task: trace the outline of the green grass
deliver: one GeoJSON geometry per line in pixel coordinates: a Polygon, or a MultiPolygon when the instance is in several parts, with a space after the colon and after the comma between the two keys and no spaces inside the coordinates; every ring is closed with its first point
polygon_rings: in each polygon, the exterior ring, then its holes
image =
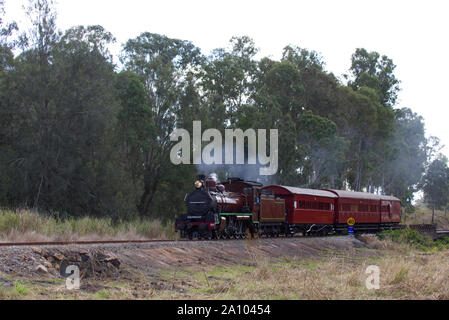
{"type": "Polygon", "coordinates": [[[23,296],[27,296],[30,292],[30,291],[26,285],[21,281],[18,281],[14,283],[15,289],[18,295],[23,296]]]}
{"type": "Polygon", "coordinates": [[[110,298],[110,294],[109,290],[105,289],[101,289],[103,290],[98,291],[96,294],[98,298],[104,299],[108,299],[110,298]]]}
{"type": "Polygon", "coordinates": [[[163,223],[159,220],[140,219],[140,218],[128,221],[120,221],[115,223],[109,218],[97,218],[93,217],[71,218],[60,219],[41,214],[30,210],[10,210],[0,209],[0,240],[42,240],[46,238],[52,239],[71,240],[79,238],[122,238],[175,239],[175,234],[172,222],[163,223]]]}
{"type": "Polygon", "coordinates": [[[388,239],[396,243],[405,244],[410,245],[410,247],[425,251],[434,251],[449,248],[449,238],[438,239],[434,241],[432,238],[421,235],[418,231],[407,228],[406,229],[396,230],[392,230],[384,231],[378,234],[379,239],[384,240],[388,239]]]}

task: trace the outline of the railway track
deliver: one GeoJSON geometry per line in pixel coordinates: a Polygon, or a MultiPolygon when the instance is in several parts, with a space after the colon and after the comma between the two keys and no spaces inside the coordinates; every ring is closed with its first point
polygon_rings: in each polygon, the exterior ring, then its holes
{"type": "MultiPolygon", "coordinates": [[[[235,239],[231,238],[232,239],[195,239],[191,240],[187,239],[163,240],[158,239],[148,240],[103,240],[81,241],[51,241],[29,242],[0,242],[0,247],[27,246],[57,246],[80,245],[110,244],[135,244],[154,243],[185,242],[189,243],[194,242],[199,242],[212,241],[210,242],[224,241],[228,242],[229,241],[248,240],[248,238],[243,239],[239,238],[235,239]]],[[[309,235],[311,236],[276,237],[272,238],[283,238],[287,239],[296,238],[318,238],[322,236],[309,235]]],[[[254,239],[269,239],[272,237],[258,237],[254,239]]],[[[327,237],[331,237],[334,235],[328,235],[327,237]]]]}
{"type": "Polygon", "coordinates": [[[105,244],[124,244],[133,243],[137,244],[142,243],[148,243],[171,242],[175,242],[177,241],[182,242],[188,240],[103,240],[99,241],[98,239],[94,241],[64,241],[30,242],[0,242],[0,247],[21,246],[52,246],[81,245],[105,244]]]}
{"type": "Polygon", "coordinates": [[[437,238],[440,238],[449,237],[449,230],[436,230],[436,234],[437,238]]]}
{"type": "MultiPolygon", "coordinates": [[[[152,240],[103,240],[81,241],[51,241],[29,242],[0,242],[0,247],[27,246],[57,246],[80,245],[110,244],[137,244],[152,243],[185,242],[212,241],[223,241],[244,240],[248,239],[198,239],[192,240],[184,239],[168,240],[154,239],[152,240]]],[[[440,238],[449,237],[449,230],[435,230],[436,238],[440,238]]],[[[318,238],[323,237],[316,235],[303,236],[299,235],[300,236],[286,237],[279,237],[287,239],[293,238],[318,238]]],[[[255,238],[258,239],[270,239],[265,237],[255,238]]],[[[332,237],[333,235],[324,236],[325,237],[332,237]]]]}

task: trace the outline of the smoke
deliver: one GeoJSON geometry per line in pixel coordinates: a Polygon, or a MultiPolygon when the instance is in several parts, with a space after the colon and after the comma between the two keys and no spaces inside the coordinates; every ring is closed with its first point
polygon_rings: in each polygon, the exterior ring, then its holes
{"type": "MultiPolygon", "coordinates": [[[[245,159],[244,164],[225,164],[226,151],[224,144],[222,147],[222,156],[223,154],[222,164],[206,164],[202,161],[197,161],[196,168],[197,174],[203,174],[207,176],[212,173],[217,175],[218,181],[225,181],[229,178],[237,177],[247,181],[252,181],[259,182],[265,185],[276,184],[276,175],[260,175],[260,169],[264,167],[253,157],[248,158],[248,153],[244,151],[243,158],[245,159]],[[254,163],[256,164],[249,164],[254,163]]],[[[236,163],[236,160],[240,154],[234,143],[233,154],[233,162],[236,163]]]]}

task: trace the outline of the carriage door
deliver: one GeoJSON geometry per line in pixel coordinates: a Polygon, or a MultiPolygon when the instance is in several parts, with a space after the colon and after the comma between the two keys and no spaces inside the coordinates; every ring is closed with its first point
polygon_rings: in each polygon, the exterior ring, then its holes
{"type": "Polygon", "coordinates": [[[388,201],[381,201],[381,222],[384,223],[388,223],[392,221],[391,203],[388,201]]]}

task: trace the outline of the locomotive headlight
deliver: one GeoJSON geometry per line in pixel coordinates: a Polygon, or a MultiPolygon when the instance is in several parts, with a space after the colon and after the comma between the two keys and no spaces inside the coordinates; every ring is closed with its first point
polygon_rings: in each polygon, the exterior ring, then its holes
{"type": "Polygon", "coordinates": [[[195,188],[200,189],[202,186],[203,185],[201,181],[197,180],[194,185],[195,185],[195,188]]]}

